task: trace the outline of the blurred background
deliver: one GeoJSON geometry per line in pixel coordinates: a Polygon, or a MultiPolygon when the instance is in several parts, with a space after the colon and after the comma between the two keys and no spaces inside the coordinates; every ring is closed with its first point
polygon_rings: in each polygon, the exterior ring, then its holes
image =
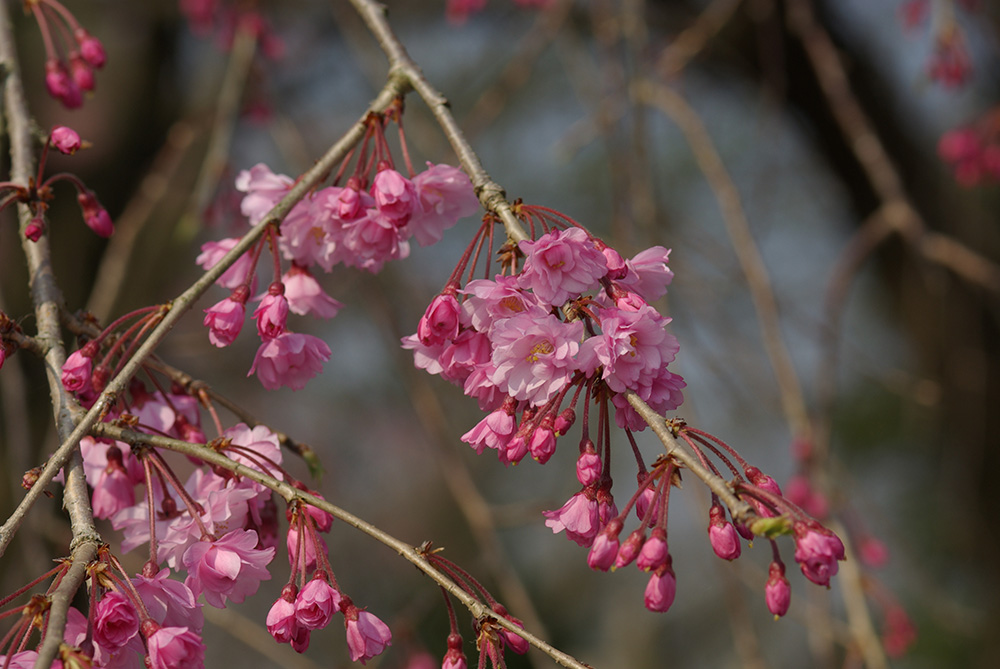
{"type": "MultiPolygon", "coordinates": [[[[544,467],[530,460],[510,469],[458,441],[482,417],[475,402],[447,383],[414,370],[411,356],[398,347],[445,281],[478,224],[471,218],[376,276],[338,267],[322,283],[346,307],[329,323],[299,317],[291,328],[323,337],[334,351],[325,371],[302,391],[265,392],[248,371],[257,345],[248,335],[221,352],[210,345],[199,312],[227,294],[213,289],[159,350],[162,356],[318,452],[327,470],[319,487],[325,497],[413,545],[429,540],[484,582],[531,629],[593,667],[993,667],[998,647],[995,474],[1000,468],[1000,290],[997,174],[959,175],[938,153],[942,135],[988,118],[998,99],[997,6],[990,2],[552,0],[543,8],[499,0],[463,17],[443,0],[388,1],[392,26],[429,79],[445,96],[484,165],[511,198],[555,208],[577,219],[628,257],[656,243],[670,248],[675,279],[661,305],[682,348],[672,368],[688,381],[679,417],[724,439],[780,483],[806,473],[856,550],[875,537],[889,553],[885,564],[836,577],[829,592],[806,582],[791,562],[792,542],[781,542],[794,594],[789,615],[775,623],[763,603],[769,549],[762,541],[733,564],[716,559],[706,538],[708,494],[692,477],[673,497],[669,534],[678,586],[672,610],[658,615],[642,607],[646,576],[633,568],[605,574],[587,569],[586,550],[545,528],[541,511],[558,508],[579,488],[574,473],[578,427],[544,467]],[[807,434],[787,410],[788,384],[779,383],[761,334],[760,314],[740,262],[749,249],[733,232],[733,202],[745,218],[770,278],[779,326],[809,418],[807,434]],[[889,652],[861,648],[844,581],[849,581],[889,652]],[[716,150],[735,190],[706,177],[704,156],[716,150]],[[970,69],[956,81],[954,41],[958,29],[970,69]],[[917,632],[911,645],[897,622],[900,609],[917,632]],[[673,91],[662,104],[642,90],[673,91]]],[[[347,2],[204,3],[218,11],[207,25],[190,20],[196,1],[66,3],[108,50],[108,62],[81,110],[67,111],[45,93],[43,48],[36,25],[11,2],[24,76],[39,127],[69,124],[94,146],[72,157],[52,156],[49,171],[72,170],[97,193],[119,228],[108,242],[89,233],[68,195],[59,194],[51,216],[54,263],[70,309],[88,309],[105,323],[134,308],[171,299],[197,278],[199,244],[245,230],[232,180],[239,171],[262,161],[280,174],[299,175],[356,119],[385,80],[385,58],[347,2]],[[226,12],[253,12],[267,21],[258,38],[233,41],[226,12]]],[[[370,667],[439,667],[449,623],[437,589],[385,547],[342,525],[329,537],[331,562],[346,593],[391,624],[394,646],[370,667]]],[[[334,624],[301,657],[267,637],[262,620],[288,574],[279,554],[273,579],[243,607],[206,611],[207,666],[348,667],[344,637],[334,624]]],[[[24,352],[8,360],[0,376],[0,513],[4,518],[20,498],[19,477],[55,448],[42,368],[24,352]]],[[[10,592],[66,548],[69,532],[56,499],[40,503],[0,567],[0,594],[10,592]]],[[[0,308],[31,332],[31,309],[14,217],[0,216],[0,308]]],[[[410,95],[404,120],[413,161],[458,162],[422,101],[410,95]]],[[[621,449],[616,491],[623,505],[634,473],[621,449]]],[[[553,661],[533,650],[525,657],[507,656],[509,667],[549,667],[553,661]]],[[[663,447],[644,432],[639,443],[650,462],[663,447]]],[[[476,661],[467,614],[458,613],[472,663],[476,661]]]]}

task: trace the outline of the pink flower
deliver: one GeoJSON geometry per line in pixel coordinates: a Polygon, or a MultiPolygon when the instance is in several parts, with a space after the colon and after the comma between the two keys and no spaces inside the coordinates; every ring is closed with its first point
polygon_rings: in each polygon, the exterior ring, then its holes
{"type": "Polygon", "coordinates": [[[489,378],[500,390],[519,400],[529,401],[536,406],[544,404],[567,385],[578,367],[575,357],[580,348],[579,342],[583,333],[583,321],[564,323],[550,313],[540,318],[532,314],[523,314],[501,321],[495,325],[490,337],[494,345],[492,360],[495,369],[489,378]]]}
{"type": "Polygon", "coordinates": [[[645,534],[643,530],[637,529],[630,534],[626,540],[620,547],[614,563],[614,569],[621,568],[630,564],[637,558],[646,540],[645,534]]]}
{"type": "Polygon", "coordinates": [[[273,638],[280,643],[289,643],[298,634],[299,626],[296,618],[295,591],[295,585],[286,585],[279,597],[272,606],[266,617],[266,625],[273,638]]]}
{"type": "Polygon", "coordinates": [[[446,289],[443,293],[434,298],[419,321],[417,335],[421,342],[427,346],[454,341],[457,337],[459,332],[461,308],[453,292],[446,289]]]}
{"type": "Polygon", "coordinates": [[[232,295],[222,300],[204,311],[206,315],[202,324],[209,328],[209,339],[212,344],[221,348],[231,345],[240,332],[245,318],[245,310],[246,290],[237,289],[232,295]]]}
{"type": "Polygon", "coordinates": [[[248,170],[241,171],[235,181],[236,189],[247,194],[243,199],[241,205],[241,211],[248,218],[251,225],[256,225],[288,192],[291,188],[293,181],[290,177],[273,173],[265,164],[259,163],[248,170]]]}
{"type": "Polygon", "coordinates": [[[708,530],[711,545],[717,556],[726,560],[733,560],[739,557],[741,553],[741,545],[738,533],[733,525],[725,520],[725,513],[721,506],[716,503],[710,509],[710,522],[708,530]]]}
{"type": "Polygon", "coordinates": [[[147,635],[147,641],[149,656],[148,660],[150,669],[198,669],[204,667],[205,647],[199,635],[185,627],[158,627],[155,631],[147,635]]]}
{"type": "Polygon", "coordinates": [[[96,83],[92,67],[86,61],[78,52],[71,52],[68,56],[70,76],[78,88],[83,92],[88,92],[94,90],[96,83]]]}
{"type": "Polygon", "coordinates": [[[204,625],[204,618],[195,594],[182,582],[169,578],[170,570],[162,567],[153,577],[139,574],[131,581],[153,620],[164,626],[188,628],[199,633],[204,625]]]}
{"type": "Polygon", "coordinates": [[[516,426],[515,413],[516,401],[509,398],[501,408],[490,413],[471,430],[464,434],[460,439],[476,449],[477,453],[481,454],[484,448],[499,449],[505,447],[514,433],[516,426]]]}
{"type": "MultiPolygon", "coordinates": [[[[669,371],[665,366],[658,370],[648,385],[644,384],[633,390],[657,413],[663,414],[680,406],[683,401],[682,389],[687,385],[682,377],[669,371]]],[[[612,398],[612,402],[616,408],[615,417],[616,424],[622,428],[627,428],[633,431],[641,431],[648,427],[646,423],[630,405],[624,394],[614,394],[612,398]]]]}
{"type": "Polygon", "coordinates": [[[112,445],[108,449],[108,464],[95,483],[92,502],[94,517],[106,519],[110,518],[122,510],[131,506],[135,503],[135,484],[130,476],[123,463],[121,452],[117,447],[112,445]],[[116,453],[117,457],[112,457],[111,453],[116,453]]]}
{"type": "Polygon", "coordinates": [[[80,137],[74,130],[65,126],[56,126],[51,132],[50,139],[51,145],[64,154],[71,155],[81,148],[82,144],[80,137]]]}
{"type": "Polygon", "coordinates": [[[334,612],[338,611],[342,595],[325,580],[325,575],[318,572],[308,584],[298,592],[295,603],[295,618],[300,626],[308,630],[322,629],[328,624],[334,612]]]}
{"type": "Polygon", "coordinates": [[[300,569],[306,572],[314,570],[318,562],[318,555],[321,550],[324,555],[328,555],[328,548],[323,537],[317,537],[319,544],[317,545],[310,537],[310,533],[306,532],[301,534],[302,542],[301,548],[299,544],[300,531],[293,526],[288,529],[286,537],[286,546],[290,565],[298,565],[300,569]]]}
{"type": "Polygon", "coordinates": [[[420,211],[411,218],[408,227],[412,235],[421,246],[428,246],[440,241],[445,230],[455,225],[459,219],[472,214],[479,210],[479,203],[470,180],[460,169],[449,165],[427,163],[428,169],[416,175],[413,179],[420,205],[420,211]]]}
{"type": "Polygon", "coordinates": [[[380,169],[373,180],[371,191],[375,201],[375,206],[382,215],[394,222],[397,227],[406,225],[414,214],[420,211],[420,204],[414,183],[395,170],[390,168],[380,169]]]}
{"type": "Polygon", "coordinates": [[[364,215],[356,218],[344,224],[344,262],[349,266],[354,266],[375,273],[379,272],[386,261],[408,257],[410,249],[406,234],[400,219],[390,218],[377,209],[371,208],[366,211],[364,215]]]}
{"type": "MultiPolygon", "coordinates": [[[[226,449],[226,455],[232,459],[254,469],[275,475],[280,479],[281,475],[274,471],[274,467],[281,464],[283,457],[278,438],[270,429],[263,425],[258,425],[252,428],[241,422],[225,430],[222,436],[229,439],[232,446],[240,447],[226,449]],[[262,463],[266,463],[266,468],[262,468],[262,463]]],[[[253,482],[254,486],[260,485],[253,482]]]]}
{"type": "Polygon", "coordinates": [[[664,612],[668,611],[674,600],[676,592],[676,580],[673,570],[668,562],[657,569],[651,577],[645,590],[644,597],[644,603],[647,609],[654,612],[664,612]]]}
{"type": "Polygon", "coordinates": [[[588,361],[591,355],[596,359],[585,366],[595,368],[599,365],[603,366],[602,377],[611,389],[620,393],[628,389],[638,391],[643,387],[651,386],[656,378],[664,372],[667,364],[673,360],[679,348],[677,340],[663,329],[669,321],[651,307],[645,306],[636,311],[628,311],[612,307],[598,311],[602,334],[587,339],[580,357],[588,361]]]}
{"type": "MultiPolygon", "coordinates": [[[[197,264],[206,270],[211,269],[240,241],[236,238],[229,238],[214,242],[207,242],[201,246],[202,253],[196,259],[197,264]]],[[[247,281],[247,273],[251,266],[253,260],[249,254],[242,254],[215,282],[221,286],[234,290],[247,281]]],[[[256,276],[251,281],[250,291],[252,292],[256,283],[256,276]]]]}
{"type": "Polygon", "coordinates": [[[81,27],[74,30],[74,37],[80,49],[80,53],[83,58],[90,66],[98,69],[102,68],[106,61],[106,54],[102,43],[96,38],[91,35],[81,27]]]}
{"type": "Polygon", "coordinates": [[[280,229],[279,246],[284,257],[302,266],[318,265],[328,272],[344,258],[343,241],[343,231],[324,204],[325,192],[321,191],[314,197],[308,197],[298,202],[281,224],[280,229]]]}
{"type": "Polygon", "coordinates": [[[62,368],[61,381],[65,389],[69,392],[76,392],[84,390],[91,385],[92,367],[92,357],[96,351],[90,350],[94,347],[85,347],[73,352],[67,359],[62,368]]]}
{"type": "Polygon", "coordinates": [[[112,591],[106,593],[96,604],[94,619],[94,641],[110,654],[114,654],[139,633],[139,617],[134,607],[127,597],[119,592],[112,591]]]}
{"type": "Polygon", "coordinates": [[[830,578],[838,572],[838,561],[846,559],[844,545],[836,535],[816,523],[808,523],[800,521],[793,525],[796,544],[794,558],[800,565],[803,574],[810,580],[818,585],[829,586],[830,578]]]}
{"type": "Polygon", "coordinates": [[[285,286],[285,297],[288,302],[289,311],[301,315],[312,314],[321,318],[333,318],[344,305],[332,298],[323,291],[319,283],[306,268],[293,263],[289,271],[283,275],[282,280],[285,286]]]}
{"type": "Polygon", "coordinates": [[[254,317],[257,321],[257,328],[259,336],[266,341],[272,339],[285,331],[289,307],[288,302],[282,293],[273,291],[284,291],[283,286],[279,281],[271,287],[254,312],[254,317]]]}
{"type": "Polygon", "coordinates": [[[599,530],[599,517],[596,493],[592,488],[588,487],[572,496],[559,510],[546,511],[542,514],[547,518],[545,525],[550,528],[556,533],[566,530],[566,536],[581,546],[587,547],[591,545],[599,530]]]}
{"type": "Polygon", "coordinates": [[[599,479],[602,469],[602,464],[601,459],[594,450],[593,443],[588,441],[588,447],[579,457],[576,464],[577,477],[579,481],[584,487],[596,484],[599,479]]]}
{"type": "Polygon", "coordinates": [[[546,416],[542,421],[541,425],[532,433],[529,441],[528,448],[534,459],[541,464],[545,464],[551,457],[554,453],[556,448],[556,440],[554,431],[552,426],[553,420],[550,416],[546,416]]]}
{"type": "Polygon", "coordinates": [[[784,564],[773,560],[769,567],[769,576],[765,588],[765,598],[768,610],[773,614],[776,619],[786,614],[790,605],[791,592],[789,583],[785,575],[784,564]]]}
{"type": "Polygon", "coordinates": [[[390,629],[384,622],[374,615],[366,611],[361,611],[347,600],[348,605],[345,616],[346,635],[351,661],[360,661],[363,665],[371,658],[382,653],[387,646],[391,645],[392,638],[390,629]]]}
{"type": "Polygon", "coordinates": [[[673,273],[667,266],[670,250],[660,246],[653,246],[639,253],[634,257],[626,262],[629,271],[621,283],[637,293],[648,302],[655,301],[667,293],[666,287],[672,282],[673,273]]]}
{"type": "Polygon", "coordinates": [[[193,592],[203,594],[207,603],[218,608],[224,608],[226,598],[238,603],[257,591],[260,581],[271,579],[266,567],[274,555],[274,548],[257,550],[258,536],[256,531],[237,529],[214,541],[201,541],[190,546],[184,554],[183,561],[190,574],[185,582],[193,592]]]}
{"type": "Polygon", "coordinates": [[[314,336],[289,332],[284,332],[275,338],[265,341],[258,350],[248,376],[256,372],[263,386],[270,391],[286,385],[296,391],[304,388],[307,381],[321,372],[323,363],[329,360],[332,352],[325,342],[314,336]]]}
{"type": "Polygon", "coordinates": [[[541,316],[550,310],[540,303],[536,296],[518,287],[518,277],[498,275],[495,281],[476,279],[468,282],[462,292],[468,296],[463,306],[469,312],[471,325],[479,331],[488,332],[496,322],[513,316],[531,311],[541,316]]]}
{"type": "Polygon", "coordinates": [[[577,297],[594,287],[599,279],[606,275],[608,270],[604,256],[596,247],[585,231],[579,228],[572,228],[565,230],[548,232],[536,241],[521,241],[518,248],[526,255],[523,269],[518,280],[518,285],[525,289],[531,289],[541,302],[551,305],[560,305],[570,298],[577,297]]]}
{"type": "Polygon", "coordinates": [[[99,236],[106,238],[111,236],[114,232],[114,228],[113,223],[108,213],[100,204],[92,192],[85,191],[78,194],[77,199],[81,209],[85,224],[99,236]]]}

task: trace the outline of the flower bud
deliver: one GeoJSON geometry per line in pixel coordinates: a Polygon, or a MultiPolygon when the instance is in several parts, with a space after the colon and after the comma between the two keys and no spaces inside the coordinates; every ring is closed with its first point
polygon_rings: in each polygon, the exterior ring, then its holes
{"type": "Polygon", "coordinates": [[[57,126],[51,131],[50,138],[51,145],[64,154],[71,155],[81,148],[82,144],[79,134],[67,126],[57,126]]]}

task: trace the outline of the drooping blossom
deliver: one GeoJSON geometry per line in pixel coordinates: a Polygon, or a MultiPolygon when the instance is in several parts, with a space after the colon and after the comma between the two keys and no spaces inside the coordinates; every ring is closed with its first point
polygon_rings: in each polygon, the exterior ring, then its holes
{"type": "Polygon", "coordinates": [[[342,304],[325,293],[316,279],[305,267],[293,263],[291,267],[282,277],[285,288],[285,297],[288,302],[288,309],[294,313],[301,315],[311,314],[321,318],[333,318],[343,306],[342,304]]]}
{"type": "Polygon", "coordinates": [[[139,633],[139,617],[133,605],[125,595],[115,591],[106,592],[96,603],[94,618],[94,642],[109,654],[114,654],[139,633]]]}
{"type": "Polygon", "coordinates": [[[504,448],[513,435],[517,425],[514,410],[517,402],[511,398],[501,408],[491,412],[474,427],[461,437],[462,441],[468,443],[481,454],[486,447],[496,450],[504,448]]]}
{"type": "Polygon", "coordinates": [[[205,646],[198,634],[185,627],[163,627],[157,626],[154,632],[146,634],[149,655],[148,659],[150,669],[202,669],[204,665],[205,646]]]}
{"type": "Polygon", "coordinates": [[[594,541],[587,559],[588,565],[591,569],[606,571],[614,565],[620,549],[619,536],[622,529],[622,522],[616,519],[607,524],[594,541]]]}
{"type": "Polygon", "coordinates": [[[239,334],[245,319],[245,302],[248,291],[237,289],[233,294],[205,310],[204,325],[209,328],[209,338],[212,344],[220,348],[231,345],[239,334]]]}
{"type": "Polygon", "coordinates": [[[271,391],[285,385],[296,391],[304,388],[307,381],[321,372],[323,363],[329,360],[331,353],[329,346],[319,338],[309,335],[289,332],[285,332],[264,342],[258,350],[248,376],[256,373],[261,383],[267,389],[271,391]]]}
{"type": "Polygon", "coordinates": [[[676,579],[669,561],[665,564],[660,566],[651,576],[644,593],[644,604],[650,611],[662,613],[668,611],[674,600],[676,592],[676,579]]]}
{"type": "Polygon", "coordinates": [[[413,179],[421,210],[413,216],[408,225],[411,234],[420,246],[429,246],[441,240],[443,231],[455,225],[459,219],[471,215],[479,210],[479,202],[468,176],[458,168],[444,164],[433,164],[428,161],[426,170],[417,174],[413,179]]]}
{"type": "Polygon", "coordinates": [[[585,231],[579,228],[548,232],[535,241],[526,240],[519,243],[519,247],[526,257],[518,281],[520,287],[531,290],[543,303],[556,306],[593,288],[601,277],[607,274],[607,268],[603,254],[596,247],[585,231]]]}
{"type": "Polygon", "coordinates": [[[774,615],[776,619],[786,614],[790,605],[791,590],[790,585],[785,575],[784,565],[780,562],[772,561],[769,567],[769,576],[765,588],[765,599],[768,610],[774,615]]]}
{"type": "Polygon", "coordinates": [[[89,191],[83,191],[78,194],[77,199],[86,225],[99,236],[106,238],[111,236],[114,232],[114,225],[108,213],[98,201],[95,195],[89,191]]]}
{"type": "Polygon", "coordinates": [[[94,352],[91,348],[85,347],[69,355],[62,368],[61,381],[65,389],[69,392],[78,392],[90,386],[92,373],[92,360],[94,352]]]}
{"type": "Polygon", "coordinates": [[[794,558],[800,565],[803,574],[810,580],[819,585],[828,586],[831,578],[839,571],[838,561],[846,559],[844,544],[836,535],[816,523],[797,522],[793,525],[796,547],[794,558]]]}
{"type": "Polygon", "coordinates": [[[253,315],[257,322],[257,331],[262,340],[272,339],[285,331],[289,308],[289,304],[283,293],[284,287],[280,282],[276,282],[260,302],[253,315]]]}
{"type": "Polygon", "coordinates": [[[170,569],[160,568],[155,575],[150,576],[139,574],[131,580],[152,619],[165,627],[177,627],[188,628],[199,634],[203,627],[204,617],[201,610],[202,604],[198,602],[195,594],[183,582],[170,578],[170,569]]]}
{"type": "Polygon", "coordinates": [[[428,346],[454,341],[458,335],[460,324],[461,308],[453,292],[447,290],[433,299],[418,323],[417,335],[423,345],[428,346]]]}
{"type": "Polygon", "coordinates": [[[663,528],[658,526],[654,528],[649,539],[645,541],[636,560],[636,564],[639,569],[643,571],[652,571],[656,570],[670,562],[670,556],[665,532],[663,528]]]}
{"type": "Polygon", "coordinates": [[[82,144],[79,134],[70,128],[65,126],[56,126],[51,132],[50,137],[51,145],[64,154],[71,155],[81,148],[82,144]]]}
{"type": "MultiPolygon", "coordinates": [[[[204,269],[208,270],[215,266],[240,240],[236,238],[228,238],[217,241],[211,241],[204,243],[201,247],[201,253],[196,259],[196,263],[204,269]]],[[[226,288],[234,290],[246,282],[247,278],[247,273],[251,266],[252,259],[249,254],[243,253],[215,282],[226,288]]],[[[255,289],[256,276],[250,283],[250,293],[255,289]]]]}
{"type": "Polygon", "coordinates": [[[284,587],[281,594],[270,609],[266,617],[266,626],[274,639],[280,643],[289,643],[298,635],[299,625],[297,621],[295,600],[297,595],[295,584],[289,584],[284,587]]]}
{"type": "Polygon", "coordinates": [[[237,176],[235,184],[237,190],[246,193],[241,203],[241,211],[248,219],[251,225],[256,225],[288,192],[293,184],[291,177],[273,173],[268,166],[262,163],[258,163],[249,169],[241,171],[237,176]]]}
{"type": "Polygon", "coordinates": [[[345,599],[347,606],[343,605],[345,620],[346,635],[351,661],[359,661],[364,665],[370,659],[382,653],[387,646],[391,645],[392,638],[391,631],[385,623],[373,614],[367,611],[360,610],[351,603],[349,599],[345,599]]]}
{"type": "Polygon", "coordinates": [[[542,512],[547,519],[545,523],[555,533],[566,530],[566,536],[580,546],[589,547],[593,542],[599,530],[599,519],[598,504],[595,491],[591,488],[586,488],[571,497],[560,509],[542,512]]]}
{"type": "Polygon", "coordinates": [[[500,390],[519,400],[527,401],[536,406],[544,404],[567,385],[579,366],[575,357],[580,349],[579,341],[583,333],[583,323],[579,321],[565,323],[549,313],[539,319],[532,315],[522,314],[497,323],[490,336],[494,346],[492,361],[495,369],[489,378],[500,390]]]}
{"type": "Polygon", "coordinates": [[[665,295],[674,275],[667,265],[669,258],[670,250],[660,246],[653,246],[642,251],[626,262],[628,270],[621,283],[640,295],[646,302],[652,302],[665,295]]]}
{"type": "Polygon", "coordinates": [[[322,629],[329,623],[334,613],[338,611],[341,599],[341,593],[329,584],[322,572],[317,572],[314,576],[299,592],[295,601],[295,618],[301,627],[311,630],[322,629]]]}
{"type": "Polygon", "coordinates": [[[266,566],[274,556],[274,548],[257,549],[258,537],[256,531],[237,529],[214,541],[200,541],[189,547],[184,555],[183,562],[189,573],[185,583],[195,593],[203,594],[206,602],[217,608],[223,608],[227,599],[239,603],[257,591],[260,582],[271,578],[266,566]]]}
{"type": "Polygon", "coordinates": [[[730,561],[739,557],[741,553],[741,545],[739,536],[733,524],[726,520],[724,511],[719,503],[714,503],[710,509],[710,521],[708,529],[711,546],[718,557],[730,561]]]}
{"type": "Polygon", "coordinates": [[[398,227],[407,224],[415,213],[420,211],[420,203],[414,183],[392,168],[384,167],[377,172],[372,182],[371,192],[377,209],[380,214],[390,220],[398,227]]]}

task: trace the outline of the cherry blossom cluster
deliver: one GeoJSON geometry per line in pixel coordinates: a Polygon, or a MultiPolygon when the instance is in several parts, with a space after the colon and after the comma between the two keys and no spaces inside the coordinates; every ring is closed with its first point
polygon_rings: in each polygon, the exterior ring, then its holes
{"type": "Polygon", "coordinates": [[[95,70],[102,68],[106,61],[106,54],[102,43],[81,26],[72,13],[57,0],[25,0],[25,7],[32,12],[42,36],[46,55],[45,82],[48,93],[69,109],[79,108],[83,103],[83,95],[95,89],[95,70]]]}
{"type": "MultiPolygon", "coordinates": [[[[670,489],[679,482],[680,466],[672,457],[660,457],[649,472],[632,434],[647,426],[627,398],[633,392],[659,415],[679,407],[685,381],[668,369],[679,349],[676,339],[664,329],[670,321],[649,304],[664,295],[673,275],[667,265],[669,250],[654,246],[627,260],[566,216],[551,210],[517,203],[514,211],[532,232],[532,238],[500,248],[502,271],[491,279],[462,280],[492,232],[493,219],[487,218],[440,294],[429,304],[414,334],[402,339],[403,347],[413,351],[416,366],[460,386],[488,414],[461,438],[479,453],[494,449],[502,463],[515,465],[528,455],[545,465],[574,421],[582,397],[583,418],[575,473],[582,488],[559,509],[545,512],[547,526],[589,550],[588,563],[592,568],[605,571],[634,563],[651,575],[645,598],[646,607],[665,612],[673,602],[676,584],[666,537],[670,489]],[[620,513],[611,491],[611,409],[615,425],[624,430],[637,464],[637,489],[620,513]],[[619,539],[633,505],[640,524],[622,543],[619,539]],[[591,407],[597,408],[596,430],[592,432],[591,407]],[[545,231],[534,239],[537,227],[545,231]]],[[[714,492],[709,525],[709,540],[717,555],[730,561],[741,553],[740,533],[748,541],[756,535],[794,534],[796,558],[807,578],[825,587],[845,555],[841,540],[782,495],[777,483],[716,438],[676,422],[676,429],[715,477],[722,476],[705,451],[717,457],[735,478],[729,485],[737,497],[753,505],[758,523],[733,525],[714,492]]],[[[769,609],[779,616],[787,611],[790,589],[776,545],[766,597],[769,609]]]]}
{"type": "Polygon", "coordinates": [[[952,166],[957,183],[966,187],[972,187],[984,181],[993,182],[1000,182],[1000,107],[995,107],[972,124],[950,130],[943,135],[938,144],[938,154],[941,159],[952,166]]]}
{"type": "Polygon", "coordinates": [[[963,85],[971,77],[972,65],[963,31],[956,19],[956,4],[967,11],[974,12],[980,9],[979,0],[945,0],[931,3],[931,0],[907,0],[900,6],[900,19],[906,29],[914,29],[928,19],[932,3],[936,13],[931,20],[934,44],[932,53],[928,61],[926,70],[928,78],[947,88],[955,88],[963,85]]]}
{"type": "Polygon", "coordinates": [[[22,203],[28,205],[33,217],[24,230],[25,237],[33,242],[37,241],[46,230],[45,217],[49,204],[55,197],[53,186],[62,180],[73,185],[77,192],[77,199],[85,224],[94,232],[102,237],[110,237],[114,231],[114,225],[108,213],[98,201],[94,193],[90,190],[74,175],[67,173],[59,173],[43,180],[49,148],[54,148],[65,155],[71,155],[87,145],[74,130],[65,126],[56,126],[50,132],[43,147],[38,163],[37,176],[27,187],[11,182],[0,182],[0,211],[14,203],[22,203]]]}
{"type": "MultiPolygon", "coordinates": [[[[487,4],[487,0],[447,0],[446,11],[446,16],[451,23],[457,25],[464,23],[471,15],[478,13],[484,10],[487,4]]],[[[552,0],[514,0],[514,4],[524,8],[544,8],[551,4],[552,0]]]]}
{"type": "MultiPolygon", "coordinates": [[[[408,257],[411,238],[424,247],[439,242],[445,230],[480,208],[469,179],[462,171],[449,165],[428,163],[425,170],[415,175],[402,141],[410,178],[396,171],[383,131],[390,118],[400,123],[401,106],[395,105],[384,115],[372,115],[368,122],[368,133],[346,184],[317,189],[297,204],[279,226],[270,228],[266,239],[232,265],[217,281],[233,293],[206,311],[205,321],[212,344],[223,347],[233,343],[245,319],[246,304],[256,286],[256,266],[266,243],[274,259],[273,279],[254,314],[262,342],[249,373],[256,374],[266,389],[286,386],[300,390],[330,356],[330,349],[320,338],[287,331],[287,312],[331,318],[342,305],[324,293],[314,274],[319,270],[329,274],[337,264],[378,272],[386,261],[408,257]],[[282,274],[281,262],[290,262],[290,268],[282,274]]],[[[259,164],[238,175],[235,187],[244,194],[240,207],[250,225],[257,225],[288,192],[294,181],[259,164]]],[[[239,242],[234,238],[204,244],[197,262],[207,270],[239,242]]],[[[347,173],[349,155],[334,183],[347,173]]]]}

